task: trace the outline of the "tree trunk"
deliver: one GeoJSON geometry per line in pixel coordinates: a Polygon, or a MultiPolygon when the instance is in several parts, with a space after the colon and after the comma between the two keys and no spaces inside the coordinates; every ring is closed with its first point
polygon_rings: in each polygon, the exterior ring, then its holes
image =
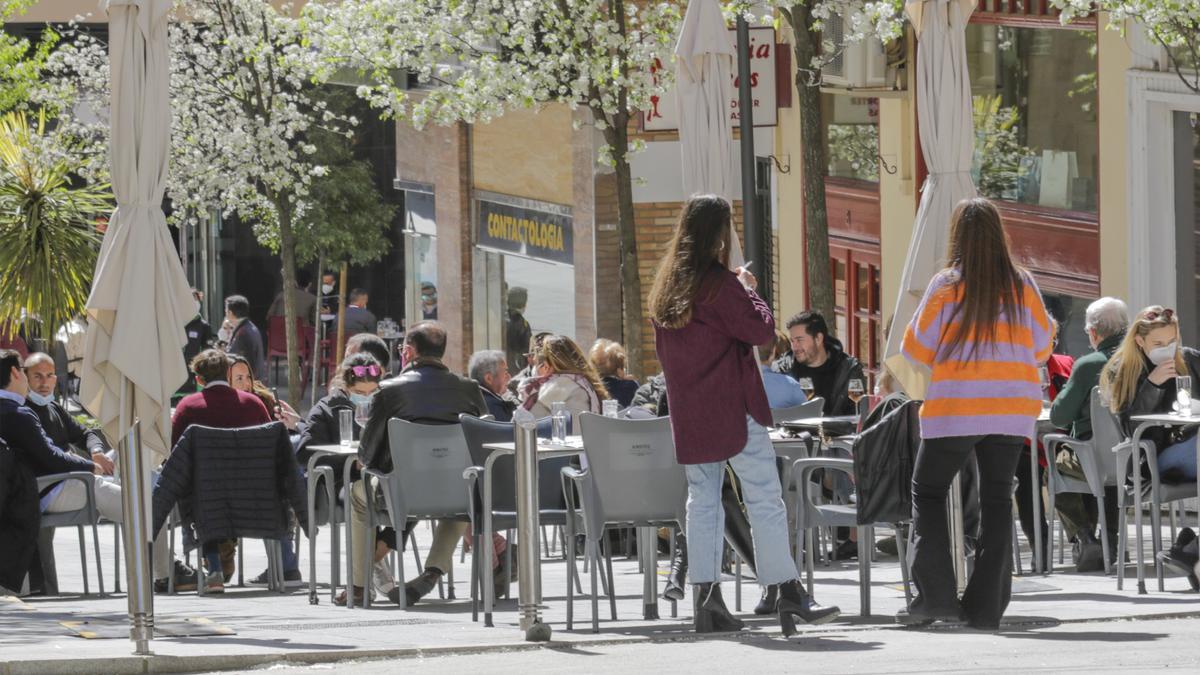
{"type": "Polygon", "coordinates": [[[620,259],[623,341],[626,350],[628,371],[639,378],[643,375],[644,367],[642,340],[643,317],[641,285],[638,258],[633,199],[631,169],[628,158],[628,115],[620,112],[611,121],[605,120],[604,138],[610,147],[615,164],[618,206],[618,224],[620,243],[620,259]]]}
{"type": "MultiPolygon", "coordinates": [[[[283,290],[288,372],[288,397],[298,403],[303,397],[299,358],[299,336],[297,332],[297,310],[293,291],[296,287],[296,243],[292,225],[292,206],[287,197],[277,199],[276,208],[278,214],[280,233],[280,251],[282,267],[281,271],[283,290]]],[[[265,381],[266,374],[258,374],[265,381]]]]}
{"type": "Polygon", "coordinates": [[[819,79],[811,68],[820,38],[812,29],[812,18],[806,5],[798,4],[787,15],[794,37],[794,56],[797,68],[795,77],[798,92],[802,150],[802,182],[805,206],[806,256],[809,307],[825,316],[831,327],[837,326],[834,317],[834,295],[829,245],[825,182],[828,166],[827,154],[823,139],[823,128],[819,84],[819,79]]]}

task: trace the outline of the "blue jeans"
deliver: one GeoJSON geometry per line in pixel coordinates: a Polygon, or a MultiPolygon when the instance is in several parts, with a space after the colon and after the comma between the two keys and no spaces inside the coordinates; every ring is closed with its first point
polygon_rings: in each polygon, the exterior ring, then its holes
{"type": "MultiPolygon", "coordinates": [[[[776,467],[776,455],[766,429],[747,415],[748,440],[741,452],[728,460],[738,477],[751,526],[757,570],[757,580],[760,585],[773,585],[798,578],[796,565],[790,553],[786,510],[782,498],[782,489],[776,467]]],[[[694,584],[715,582],[719,580],[725,518],[721,500],[721,489],[725,462],[684,465],[689,487],[686,528],[689,565],[688,573],[694,584]]]]}
{"type": "Polygon", "coordinates": [[[1193,436],[1192,438],[1170,446],[1158,453],[1157,464],[1160,475],[1166,482],[1194,482],[1197,478],[1197,462],[1196,453],[1197,437],[1193,436]]]}

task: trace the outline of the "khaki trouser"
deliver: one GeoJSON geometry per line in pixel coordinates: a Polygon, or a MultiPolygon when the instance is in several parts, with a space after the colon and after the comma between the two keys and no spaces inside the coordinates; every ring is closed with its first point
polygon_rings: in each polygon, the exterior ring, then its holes
{"type": "MultiPolygon", "coordinates": [[[[120,484],[111,479],[93,475],[95,504],[97,513],[104,518],[115,523],[123,523],[122,493],[120,484]]],[[[86,487],[82,482],[75,480],[63,481],[60,489],[44,511],[48,513],[55,513],[75,511],[86,507],[87,499],[86,487]]],[[[167,549],[167,538],[163,536],[155,539],[153,543],[153,557],[154,579],[161,579],[169,576],[172,568],[172,560],[167,549]]]]}
{"type": "MultiPolygon", "coordinates": [[[[1094,534],[1096,530],[1096,523],[1090,514],[1084,502],[1086,495],[1078,493],[1061,493],[1055,496],[1055,509],[1062,519],[1068,540],[1074,540],[1081,531],[1094,534]]],[[[1055,462],[1058,473],[1066,477],[1084,481],[1086,477],[1083,470],[1074,453],[1065,448],[1059,450],[1056,455],[1055,462]]]]}
{"type": "MultiPolygon", "coordinates": [[[[355,481],[350,491],[351,513],[351,536],[355,563],[352,571],[353,585],[357,587],[366,587],[360,556],[369,536],[371,552],[375,550],[375,532],[369,532],[366,523],[366,499],[364,481],[355,481]]],[[[425,561],[425,568],[433,567],[444,572],[449,570],[452,563],[453,553],[459,541],[467,531],[468,523],[450,520],[437,520],[435,534],[425,561]]],[[[375,491],[373,497],[376,503],[382,503],[383,496],[378,484],[373,482],[372,487],[375,491]]],[[[402,546],[402,535],[397,533],[397,543],[402,546]]]]}

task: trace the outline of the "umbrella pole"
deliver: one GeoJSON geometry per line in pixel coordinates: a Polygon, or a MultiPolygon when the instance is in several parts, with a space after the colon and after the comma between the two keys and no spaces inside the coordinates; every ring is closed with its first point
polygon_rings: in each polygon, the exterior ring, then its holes
{"type": "Polygon", "coordinates": [[[121,476],[124,522],[123,531],[126,556],[127,595],[130,624],[130,638],[135,644],[134,654],[143,656],[152,655],[149,644],[153,637],[154,612],[150,558],[152,554],[147,534],[150,522],[146,508],[146,492],[147,484],[142,452],[139,421],[135,420],[131,427],[127,427],[130,414],[130,390],[133,384],[126,379],[121,390],[120,422],[122,429],[130,428],[118,445],[118,466],[121,476]]]}
{"type": "Polygon", "coordinates": [[[314,343],[310,351],[310,364],[312,373],[311,384],[311,405],[315,405],[317,401],[317,380],[319,368],[323,355],[321,346],[324,336],[324,322],[322,318],[322,310],[323,292],[321,286],[321,280],[323,276],[323,256],[319,256],[316,273],[317,284],[316,293],[316,308],[314,329],[314,343]]]}

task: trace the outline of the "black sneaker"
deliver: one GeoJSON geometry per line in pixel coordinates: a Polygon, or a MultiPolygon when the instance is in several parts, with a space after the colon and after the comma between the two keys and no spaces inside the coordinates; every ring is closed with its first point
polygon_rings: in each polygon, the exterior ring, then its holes
{"type": "Polygon", "coordinates": [[[858,542],[847,540],[838,544],[834,552],[833,559],[841,561],[850,560],[858,558],[858,542]]]}
{"type": "MultiPolygon", "coordinates": [[[[175,588],[176,592],[182,592],[195,591],[197,588],[197,572],[180,560],[175,560],[173,571],[175,578],[175,588]]],[[[164,594],[169,592],[169,583],[167,578],[154,580],[154,592],[164,594]]]]}
{"type": "Polygon", "coordinates": [[[1200,559],[1198,552],[1195,533],[1189,528],[1184,528],[1169,551],[1159,552],[1157,557],[1162,564],[1186,576],[1193,591],[1200,591],[1200,581],[1196,574],[1196,567],[1200,559]]]}
{"type": "MultiPolygon", "coordinates": [[[[284,588],[294,588],[302,586],[304,582],[299,570],[284,571],[284,588]]],[[[269,586],[268,577],[268,571],[264,570],[261,574],[246,582],[248,586],[261,587],[265,587],[269,586]]]]}

